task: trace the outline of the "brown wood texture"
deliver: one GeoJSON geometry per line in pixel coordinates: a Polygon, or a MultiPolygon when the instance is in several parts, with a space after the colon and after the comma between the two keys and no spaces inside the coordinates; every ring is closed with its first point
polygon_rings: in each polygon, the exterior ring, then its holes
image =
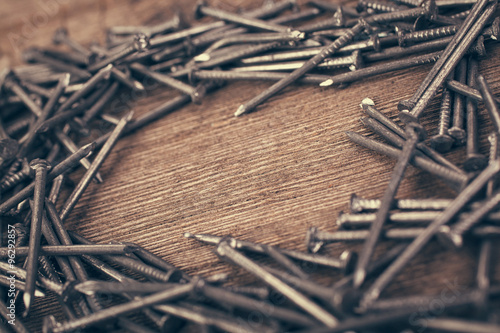
{"type": "MultiPolygon", "coordinates": [[[[210,247],[183,238],[184,232],[226,235],[305,251],[304,239],[307,228],[316,226],[323,230],[334,231],[337,212],[347,209],[350,195],[354,193],[367,198],[379,198],[385,189],[395,161],[349,143],[344,131],[349,130],[368,134],[358,120],[363,115],[359,105],[364,96],[374,99],[379,109],[396,119],[398,101],[412,95],[432,65],[427,65],[415,69],[400,71],[355,83],[345,88],[295,85],[261,105],[256,112],[236,118],[232,115],[239,105],[270,86],[268,82],[244,82],[232,83],[205,98],[202,105],[188,105],[136,133],[121,140],[100,169],[105,183],[91,185],[66,222],[68,227],[97,242],[128,241],[140,244],[188,273],[206,276],[220,272],[232,273],[232,282],[246,283],[254,280],[246,273],[219,260],[210,247]]],[[[125,1],[5,0],[0,9],[0,67],[20,64],[20,50],[32,45],[49,46],[55,28],[66,26],[72,38],[84,44],[97,40],[103,42],[105,28],[115,25],[156,23],[172,16],[175,9],[181,9],[190,20],[195,1],[125,1]]],[[[448,250],[435,242],[426,248],[394,282],[384,296],[417,293],[437,294],[453,285],[455,289],[473,286],[477,246],[471,245],[462,250],[448,250]]],[[[410,166],[397,196],[403,198],[454,197],[454,193],[435,177],[410,166]]],[[[159,88],[138,96],[124,90],[117,96],[139,115],[179,94],[169,89],[159,88]]],[[[480,69],[496,93],[500,93],[499,46],[489,43],[488,58],[481,61],[480,69]]],[[[40,325],[40,317],[52,311],[55,304],[53,300],[36,299],[31,325],[40,325]]],[[[210,4],[229,10],[258,7],[261,1],[210,1],[210,4]]],[[[435,133],[439,100],[435,99],[422,121],[431,136],[435,133]]],[[[484,108],[481,104],[481,151],[488,153],[486,137],[490,129],[484,108]]],[[[362,244],[338,244],[326,246],[324,253],[337,255],[344,249],[360,249],[362,244]]],[[[465,156],[464,147],[446,155],[459,165],[465,156]]],[[[320,269],[321,274],[332,277],[322,282],[330,283],[341,277],[338,273],[320,269]]],[[[500,281],[500,268],[496,255],[495,282],[500,281]]],[[[390,245],[378,246],[378,254],[390,245]]]]}

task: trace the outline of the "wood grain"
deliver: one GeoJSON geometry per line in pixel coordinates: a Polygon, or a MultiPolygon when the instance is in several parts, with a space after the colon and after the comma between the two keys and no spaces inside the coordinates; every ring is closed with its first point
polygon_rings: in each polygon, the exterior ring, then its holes
{"type": "MultiPolygon", "coordinates": [[[[232,116],[237,107],[269,86],[268,82],[232,83],[204,99],[202,105],[189,105],[120,141],[102,167],[103,184],[91,184],[65,225],[96,242],[127,241],[138,243],[189,273],[205,276],[221,272],[231,272],[234,282],[253,282],[244,271],[234,268],[218,259],[211,248],[183,238],[184,232],[232,235],[242,239],[267,243],[305,251],[304,239],[306,231],[311,225],[330,231],[335,230],[335,218],[340,210],[346,210],[351,193],[370,198],[381,197],[395,162],[349,142],[344,131],[368,132],[358,121],[362,114],[359,104],[364,97],[372,97],[382,111],[395,118],[397,101],[411,96],[431,66],[426,66],[379,76],[353,84],[343,89],[295,85],[274,97],[250,114],[237,118],[232,116]]],[[[103,42],[106,27],[123,24],[152,24],[171,17],[175,9],[181,9],[190,17],[195,1],[112,1],[23,0],[5,2],[0,10],[0,67],[19,64],[19,51],[31,45],[48,46],[55,28],[66,26],[72,37],[83,44],[96,40],[103,42]],[[46,22],[35,27],[32,33],[23,35],[27,22],[43,16],[43,3],[57,4],[46,22]],[[15,34],[22,37],[17,44],[11,42],[15,34]]],[[[473,287],[477,247],[473,244],[459,251],[445,249],[436,243],[427,247],[398,278],[383,296],[417,293],[437,294],[451,285],[473,287]]],[[[398,193],[399,198],[454,197],[454,193],[436,178],[410,167],[398,193]]],[[[162,87],[137,97],[124,90],[118,96],[139,115],[176,96],[176,92],[162,87]]],[[[499,46],[487,44],[489,58],[481,61],[481,72],[491,84],[495,93],[500,93],[499,46]]],[[[50,299],[36,301],[30,327],[40,327],[40,317],[49,313],[57,305],[50,299]]],[[[260,2],[244,1],[213,1],[209,3],[229,10],[258,7],[260,2]]],[[[437,99],[422,120],[430,135],[435,133],[437,99]]],[[[482,104],[481,151],[488,152],[486,138],[490,128],[482,104]]],[[[360,249],[360,244],[337,244],[326,247],[324,253],[337,255],[344,249],[360,249]]],[[[464,147],[446,156],[460,165],[464,155],[464,147]]],[[[496,257],[495,280],[500,282],[500,266],[496,257]]],[[[330,283],[340,276],[336,273],[320,270],[332,277],[330,283]]],[[[390,244],[378,247],[378,254],[390,244]]]]}

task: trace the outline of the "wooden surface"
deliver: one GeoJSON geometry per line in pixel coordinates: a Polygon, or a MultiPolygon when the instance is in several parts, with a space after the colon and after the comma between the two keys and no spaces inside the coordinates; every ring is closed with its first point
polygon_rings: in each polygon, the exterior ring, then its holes
{"type": "MultiPolygon", "coordinates": [[[[351,193],[374,199],[382,195],[391,173],[394,161],[348,142],[344,130],[368,133],[357,120],[363,115],[359,106],[363,97],[371,97],[382,111],[393,117],[397,114],[396,103],[413,93],[432,66],[427,66],[380,76],[353,84],[344,89],[297,85],[272,98],[253,113],[236,118],[232,115],[238,106],[268,87],[268,82],[232,83],[204,99],[202,105],[189,105],[120,141],[101,168],[105,183],[91,185],[67,221],[68,227],[97,242],[128,241],[138,243],[189,273],[205,276],[220,272],[231,273],[235,282],[253,282],[248,274],[219,260],[209,247],[184,238],[184,232],[230,235],[243,239],[303,250],[306,230],[313,225],[330,232],[335,230],[334,222],[339,211],[347,209],[351,193]]],[[[129,24],[152,24],[171,17],[181,3],[183,11],[190,20],[195,1],[65,1],[5,1],[0,8],[0,67],[19,64],[19,51],[31,45],[48,46],[55,28],[66,26],[72,37],[83,44],[96,40],[103,42],[106,26],[129,24]],[[44,17],[42,3],[55,4],[51,15],[28,33],[27,23],[44,17]],[[13,44],[14,33],[22,37],[13,44]]],[[[469,246],[459,251],[448,250],[434,243],[422,252],[391,286],[384,296],[420,293],[437,294],[453,285],[455,289],[473,286],[477,247],[469,246]]],[[[400,198],[454,197],[454,193],[436,178],[411,167],[398,192],[400,198]]],[[[119,96],[135,110],[137,116],[178,94],[170,89],[162,88],[146,92],[140,99],[123,90],[119,96]]],[[[500,91],[499,46],[487,44],[489,59],[481,61],[481,70],[498,95],[500,91]]],[[[258,7],[261,1],[210,1],[213,5],[229,10],[258,7]]],[[[37,318],[50,312],[54,300],[36,300],[33,317],[37,318]]],[[[337,255],[344,249],[360,250],[361,244],[338,244],[327,246],[323,253],[337,255]]],[[[436,112],[428,112],[423,121],[430,135],[435,134],[436,112]]],[[[481,127],[481,150],[487,152],[486,138],[490,128],[481,127]]],[[[464,147],[446,156],[457,162],[464,158],[464,147]]],[[[332,283],[340,274],[319,270],[333,278],[323,281],[332,283]]],[[[496,282],[500,281],[498,259],[495,272],[496,282]]],[[[483,111],[481,123],[489,121],[483,111]]],[[[429,111],[436,111],[437,98],[429,111]]],[[[39,326],[39,318],[29,324],[39,326]]]]}

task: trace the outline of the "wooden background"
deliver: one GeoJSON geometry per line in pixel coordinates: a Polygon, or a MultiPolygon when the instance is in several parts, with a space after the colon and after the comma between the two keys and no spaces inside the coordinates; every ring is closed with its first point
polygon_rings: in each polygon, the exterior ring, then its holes
{"type": "MultiPolygon", "coordinates": [[[[219,260],[209,247],[184,238],[184,232],[232,235],[242,239],[267,243],[293,249],[305,250],[304,241],[306,230],[315,225],[322,230],[334,231],[337,212],[347,209],[351,193],[374,199],[382,195],[395,162],[350,143],[343,132],[350,130],[368,134],[358,120],[363,115],[359,106],[363,97],[372,97],[380,109],[391,116],[397,115],[396,104],[413,93],[432,66],[427,66],[380,76],[344,88],[295,85],[258,108],[256,112],[236,118],[232,115],[239,105],[268,87],[268,82],[232,83],[204,99],[202,105],[188,105],[119,142],[100,170],[106,182],[91,185],[67,221],[68,227],[97,242],[130,241],[141,245],[189,273],[205,276],[220,272],[231,272],[234,281],[244,283],[254,281],[248,274],[219,260]]],[[[104,30],[112,25],[153,24],[173,16],[174,10],[181,9],[190,21],[195,1],[85,0],[7,0],[0,7],[0,67],[19,65],[20,51],[31,45],[50,46],[53,32],[60,26],[67,27],[72,38],[84,44],[97,40],[104,43],[104,30]]],[[[460,251],[448,250],[436,243],[426,247],[383,296],[417,293],[437,294],[453,285],[453,289],[473,287],[477,249],[473,244],[460,251]]],[[[398,193],[399,198],[453,197],[454,193],[436,178],[410,167],[398,193]]],[[[118,97],[139,115],[176,96],[177,92],[162,87],[136,97],[123,90],[118,97]]],[[[481,61],[481,70],[498,95],[500,91],[498,45],[487,44],[489,59],[481,61]]],[[[38,299],[35,305],[30,327],[41,325],[38,318],[52,311],[54,303],[52,299],[38,299]]],[[[261,1],[209,1],[209,4],[228,10],[259,7],[261,1]]],[[[344,249],[360,250],[361,244],[338,244],[327,246],[323,253],[337,255],[344,249]]],[[[436,112],[428,112],[423,121],[430,135],[435,135],[436,112]]],[[[486,139],[490,127],[481,126],[481,149],[485,154],[488,150],[486,139]]],[[[446,155],[459,164],[464,157],[464,147],[446,155]]],[[[332,277],[322,282],[332,283],[341,275],[322,269],[323,274],[332,277]]],[[[500,281],[500,266],[496,260],[496,282],[500,281]]],[[[488,121],[482,105],[481,125],[488,121]]],[[[435,111],[438,99],[430,108],[435,111]]]]}

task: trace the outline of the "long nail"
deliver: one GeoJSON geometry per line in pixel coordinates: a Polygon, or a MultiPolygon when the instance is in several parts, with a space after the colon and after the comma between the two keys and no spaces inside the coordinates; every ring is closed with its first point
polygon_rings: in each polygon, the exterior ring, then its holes
{"type": "MultiPolygon", "coordinates": [[[[221,80],[225,81],[240,80],[263,80],[278,81],[285,78],[289,75],[288,73],[268,72],[244,72],[229,70],[226,71],[222,70],[213,70],[194,70],[191,74],[191,78],[202,80],[206,79],[211,80],[221,80]]],[[[329,79],[329,76],[320,74],[306,74],[297,81],[298,83],[319,84],[329,79]]]]}
{"type": "MultiPolygon", "coordinates": [[[[470,172],[475,172],[484,169],[488,162],[487,158],[482,154],[479,153],[478,138],[479,133],[477,115],[477,105],[476,101],[470,98],[466,98],[466,114],[467,134],[466,149],[467,157],[464,163],[464,169],[470,172]]],[[[476,79],[478,72],[478,61],[473,57],[469,57],[468,63],[467,84],[471,87],[476,87],[476,79]]]]}
{"type": "Polygon", "coordinates": [[[227,258],[233,263],[243,268],[264,281],[264,282],[277,290],[294,303],[305,311],[328,327],[334,327],[338,324],[338,320],[329,313],[306,297],[305,296],[281,281],[251,260],[237,251],[229,245],[226,241],[221,241],[217,247],[216,253],[223,258],[227,258]]]}
{"type": "Polygon", "coordinates": [[[31,304],[31,299],[34,294],[36,280],[38,269],[38,257],[40,253],[40,249],[42,222],[42,216],[44,207],[46,180],[47,182],[47,174],[51,167],[45,160],[36,159],[30,162],[30,167],[35,171],[34,194],[34,207],[33,207],[31,224],[29,250],[26,268],[27,273],[26,280],[26,289],[23,298],[25,309],[24,317],[28,314],[31,304]]]}
{"type": "Polygon", "coordinates": [[[453,145],[454,139],[448,135],[448,130],[450,125],[451,113],[451,94],[449,90],[445,89],[442,94],[442,98],[440,110],[440,117],[438,130],[438,134],[431,138],[431,144],[433,148],[440,152],[444,153],[449,151],[453,145]]]}
{"type": "Polygon", "coordinates": [[[491,89],[485,79],[483,75],[477,75],[477,81],[483,100],[485,106],[488,112],[491,121],[495,129],[497,134],[500,134],[500,109],[496,103],[495,104],[494,96],[491,91],[491,89]]]}
{"type": "Polygon", "coordinates": [[[97,84],[103,80],[109,79],[110,73],[113,67],[112,65],[108,65],[95,74],[94,76],[85,83],[83,87],[71,95],[59,108],[58,112],[61,112],[69,108],[78,100],[84,96],[93,89],[97,84]]]}
{"type": "Polygon", "coordinates": [[[438,231],[444,225],[450,221],[484,186],[488,181],[500,171],[500,162],[499,159],[489,166],[482,172],[462,191],[440,216],[419,235],[406,249],[377,279],[369,288],[362,298],[362,307],[376,300],[384,289],[393,279],[408,263],[412,258],[416,256],[420,251],[438,231]]]}
{"type": "MultiPolygon", "coordinates": [[[[411,162],[414,165],[430,173],[435,175],[451,186],[451,188],[457,191],[461,190],[469,181],[469,177],[461,173],[458,173],[448,168],[418,156],[415,156],[411,162]]],[[[388,156],[392,158],[397,159],[401,151],[396,148],[368,138],[353,132],[348,131],[346,133],[350,140],[358,144],[388,156]]]]}
{"type": "Polygon", "coordinates": [[[335,75],[320,84],[321,87],[330,86],[336,84],[351,83],[366,78],[374,77],[374,75],[386,73],[397,70],[409,68],[429,63],[435,62],[439,59],[441,52],[435,52],[429,54],[398,60],[383,64],[371,66],[359,69],[358,70],[335,75]]]}
{"type": "MultiPolygon", "coordinates": [[[[452,127],[448,129],[449,135],[453,137],[456,145],[461,146],[465,144],[466,142],[465,120],[464,116],[465,112],[465,98],[459,94],[454,94],[453,103],[453,108],[452,127]]],[[[467,58],[462,58],[458,64],[455,70],[455,79],[459,82],[465,84],[467,77],[467,58]]]]}
{"type": "MultiPolygon", "coordinates": [[[[446,87],[453,91],[461,94],[465,96],[466,97],[472,98],[477,101],[483,101],[483,98],[479,90],[461,83],[455,80],[448,80],[446,83],[446,87]]],[[[498,105],[500,105],[500,98],[496,97],[497,96],[492,96],[493,101],[498,105]]]]}
{"type": "Polygon", "coordinates": [[[416,122],[431,99],[435,94],[438,88],[446,79],[479,34],[489,17],[494,11],[494,6],[490,6],[485,11],[484,9],[488,4],[488,0],[481,0],[476,3],[473,8],[470,15],[466,19],[443,52],[441,56],[409,101],[401,102],[398,106],[400,113],[400,119],[406,122],[416,122]]]}
{"type": "MultiPolygon", "coordinates": [[[[327,256],[305,253],[298,251],[283,249],[279,249],[282,253],[293,259],[302,261],[313,264],[317,264],[322,266],[340,269],[344,271],[348,270],[348,268],[352,266],[354,257],[352,252],[346,251],[339,258],[335,258],[327,256]]],[[[252,253],[266,253],[262,247],[261,244],[231,238],[231,245],[239,250],[252,253]]],[[[197,234],[185,233],[183,237],[192,238],[207,244],[216,245],[223,240],[223,237],[216,236],[205,234],[197,234]]]]}
{"type": "Polygon", "coordinates": [[[11,79],[11,80],[6,81],[4,84],[5,87],[10,90],[19,97],[22,101],[35,116],[39,117],[43,113],[42,112],[41,108],[32,100],[19,84],[11,79]]]}
{"type": "Polygon", "coordinates": [[[32,62],[42,63],[47,65],[53,68],[57,71],[64,73],[69,73],[73,76],[84,80],[88,79],[92,76],[91,73],[76,66],[71,64],[69,64],[55,58],[45,55],[39,50],[35,48],[29,48],[23,52],[23,57],[25,61],[32,62]]]}
{"type": "MultiPolygon", "coordinates": [[[[429,199],[408,199],[395,199],[393,209],[414,211],[417,210],[421,211],[432,210],[443,210],[447,208],[452,201],[452,199],[441,199],[437,198],[429,199]]],[[[380,199],[366,199],[358,197],[356,194],[352,194],[350,201],[350,209],[352,213],[371,212],[377,210],[380,206],[380,199]]]]}
{"type": "Polygon", "coordinates": [[[60,211],[60,217],[63,222],[77,203],[79,199],[90,183],[90,182],[95,176],[100,167],[113,148],[128,123],[132,118],[134,112],[131,112],[121,119],[119,124],[115,128],[110,136],[95,158],[92,164],[82,178],[79,183],[65,202],[60,211]]]}
{"type": "MultiPolygon", "coordinates": [[[[54,167],[47,176],[47,183],[48,183],[61,174],[77,164],[81,158],[88,155],[95,147],[95,143],[90,143],[90,144],[83,146],[80,150],[73,154],[69,156],[54,167]]],[[[35,185],[36,184],[32,183],[19,192],[5,201],[0,205],[0,215],[5,213],[25,199],[32,195],[35,185]]]]}
{"type": "Polygon", "coordinates": [[[272,23],[258,19],[235,14],[228,12],[224,11],[220,9],[209,7],[203,4],[204,3],[200,3],[196,6],[195,13],[195,17],[199,18],[202,16],[210,16],[222,20],[234,23],[241,25],[259,29],[268,31],[281,32],[286,32],[290,30],[288,27],[272,23]]]}
{"type": "Polygon", "coordinates": [[[366,268],[373,254],[374,249],[377,243],[391,207],[396,193],[405,171],[414,153],[418,142],[423,139],[423,128],[419,126],[409,127],[406,132],[407,139],[403,147],[401,155],[399,157],[386,190],[382,198],[380,207],[376,214],[376,220],[371,224],[370,231],[370,236],[366,241],[358,261],[354,276],[354,287],[359,288],[364,281],[366,276],[366,268]]]}
{"type": "Polygon", "coordinates": [[[313,57],[300,68],[294,71],[286,78],[279,81],[263,92],[246,103],[240,106],[234,116],[238,116],[250,111],[263,102],[286,87],[294,82],[309,71],[313,69],[316,65],[325,59],[325,58],[334,53],[340,48],[349,42],[363,30],[367,27],[366,21],[360,20],[358,24],[351,29],[344,35],[333,42],[333,43],[326,47],[318,54],[313,57]]]}
{"type": "MultiPolygon", "coordinates": [[[[79,148],[78,147],[64,131],[64,128],[63,131],[56,130],[54,133],[55,136],[61,144],[65,147],[67,151],[71,154],[75,153],[79,148]]],[[[89,169],[91,165],[90,161],[86,158],[81,158],[80,163],[84,168],[88,170],[89,169]]],[[[102,183],[103,181],[102,177],[99,172],[98,174],[97,172],[95,179],[98,183],[102,183]]],[[[68,129],[68,126],[65,126],[65,129],[68,129]]]]}
{"type": "Polygon", "coordinates": [[[112,54],[105,58],[95,63],[88,67],[89,72],[94,72],[100,69],[126,57],[136,52],[140,53],[144,52],[149,48],[150,44],[150,40],[146,35],[142,34],[137,34],[132,42],[128,46],[121,50],[117,52],[112,54]]]}
{"type": "Polygon", "coordinates": [[[203,86],[198,87],[194,87],[176,79],[166,75],[149,70],[146,66],[138,63],[133,63],[130,68],[161,83],[178,90],[189,95],[195,104],[201,104],[201,100],[204,96],[205,91],[203,86]]]}
{"type": "Polygon", "coordinates": [[[129,302],[122,304],[109,307],[100,311],[78,319],[52,325],[50,321],[44,321],[44,329],[46,329],[50,332],[57,333],[69,332],[81,328],[98,324],[106,320],[144,308],[152,305],[178,299],[184,297],[193,290],[193,284],[188,284],[184,285],[179,285],[173,288],[147,296],[133,300],[129,302]]]}

